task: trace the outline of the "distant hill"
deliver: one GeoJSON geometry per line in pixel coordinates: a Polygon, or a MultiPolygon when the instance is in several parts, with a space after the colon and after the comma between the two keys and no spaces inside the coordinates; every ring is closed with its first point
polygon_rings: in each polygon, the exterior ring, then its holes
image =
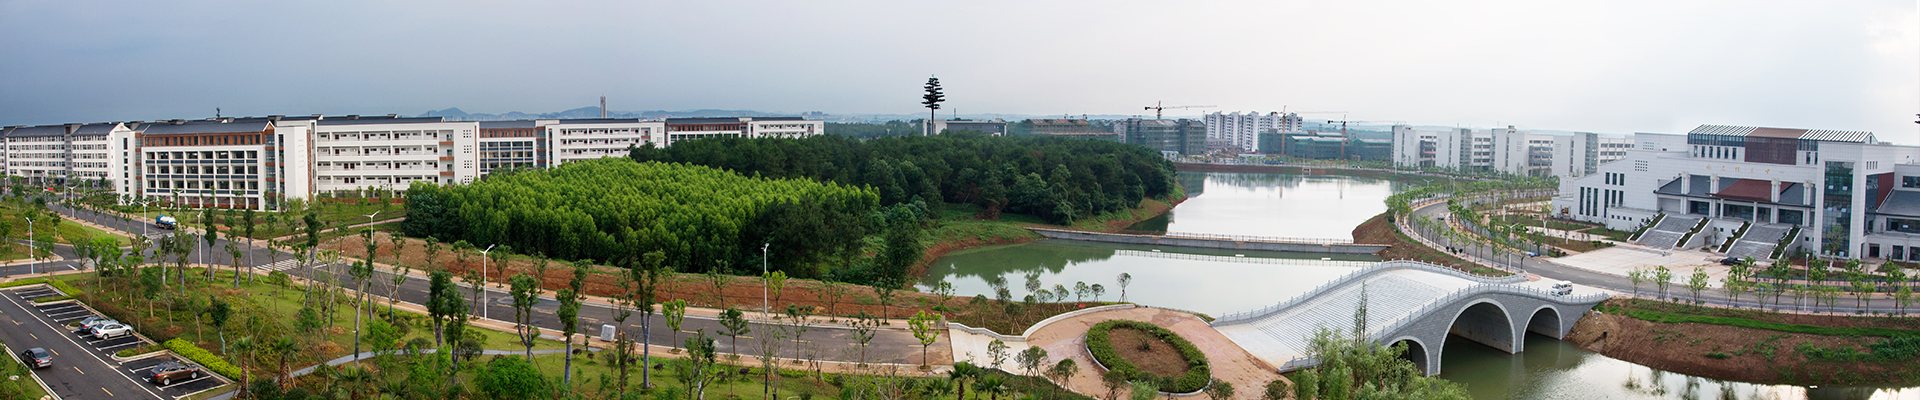
{"type": "MultiPolygon", "coordinates": [[[[587,106],[563,111],[532,114],[516,111],[498,114],[476,113],[468,113],[458,108],[449,108],[441,110],[431,110],[417,116],[421,117],[441,117],[449,121],[489,121],[539,119],[567,119],[600,118],[600,109],[596,106],[587,106]]],[[[728,117],[739,116],[750,117],[773,116],[793,116],[793,114],[773,113],[745,110],[700,109],[696,110],[668,111],[664,110],[644,111],[608,111],[608,118],[637,118],[650,119],[700,117],[728,117]]]]}

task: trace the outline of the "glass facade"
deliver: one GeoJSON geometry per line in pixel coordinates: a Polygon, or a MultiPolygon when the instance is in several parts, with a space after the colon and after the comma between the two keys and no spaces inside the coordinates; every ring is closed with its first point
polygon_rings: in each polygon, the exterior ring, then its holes
{"type": "Polygon", "coordinates": [[[1826,169],[1822,203],[1823,211],[1821,233],[1823,244],[1820,252],[1824,255],[1840,257],[1850,257],[1851,216],[1854,193],[1853,181],[1854,169],[1853,163],[1829,161],[1825,163],[1826,169]]]}

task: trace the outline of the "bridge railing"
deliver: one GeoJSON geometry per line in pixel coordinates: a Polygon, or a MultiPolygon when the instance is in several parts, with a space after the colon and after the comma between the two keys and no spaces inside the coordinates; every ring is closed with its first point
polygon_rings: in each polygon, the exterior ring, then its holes
{"type": "Polygon", "coordinates": [[[1313,298],[1333,289],[1377,272],[1394,269],[1413,269],[1455,276],[1483,283],[1514,283],[1524,280],[1524,276],[1512,275],[1506,277],[1492,278],[1475,275],[1442,266],[1414,260],[1392,260],[1378,263],[1372,266],[1361,268],[1312,289],[1306,292],[1271,306],[1245,312],[1224,314],[1209,325],[1218,326],[1245,322],[1266,317],[1313,298]]]}
{"type": "Polygon", "coordinates": [[[1162,237],[1177,238],[1184,238],[1216,240],[1293,243],[1318,244],[1350,244],[1355,243],[1350,239],[1326,238],[1285,237],[1273,236],[1233,235],[1201,233],[1175,232],[1168,232],[1162,237]]]}
{"type": "Polygon", "coordinates": [[[1503,284],[1481,283],[1459,290],[1432,302],[1376,329],[1371,329],[1368,336],[1375,339],[1382,339],[1382,335],[1397,331],[1425,316],[1464,298],[1492,294],[1507,294],[1538,297],[1555,303],[1570,304],[1596,303],[1611,297],[1604,293],[1594,293],[1579,295],[1554,295],[1549,291],[1541,289],[1503,284]]]}
{"type": "Polygon", "coordinates": [[[1187,260],[1257,264],[1291,265],[1306,266],[1342,266],[1359,268],[1371,265],[1376,262],[1366,261],[1356,261],[1305,259],[1291,259],[1202,255],[1182,253],[1145,251],[1135,250],[1116,250],[1115,256],[1127,256],[1187,260]]]}

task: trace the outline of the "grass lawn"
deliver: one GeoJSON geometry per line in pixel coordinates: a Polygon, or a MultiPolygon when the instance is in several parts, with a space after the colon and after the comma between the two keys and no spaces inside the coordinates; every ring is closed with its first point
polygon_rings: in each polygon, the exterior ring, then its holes
{"type": "MultiPolygon", "coordinates": [[[[353,224],[362,224],[368,222],[366,215],[378,213],[374,220],[385,220],[405,217],[407,207],[403,204],[350,204],[330,203],[319,207],[319,218],[323,225],[323,229],[330,229],[353,224]]],[[[290,235],[304,232],[304,223],[299,220],[304,216],[288,214],[280,224],[267,224],[268,215],[277,213],[256,212],[254,238],[261,239],[290,235]]],[[[183,226],[202,226],[200,220],[202,212],[198,210],[187,210],[183,212],[172,210],[149,209],[141,214],[136,206],[134,214],[141,217],[139,222],[150,222],[158,215],[174,216],[183,226]]],[[[229,210],[216,210],[215,219],[218,225],[240,227],[244,226],[243,211],[231,211],[231,224],[227,223],[229,210]]],[[[243,231],[238,231],[233,234],[245,235],[243,231]]]]}
{"type": "MultiPolygon", "coordinates": [[[[0,376],[21,376],[20,380],[0,380],[0,395],[12,395],[7,398],[29,399],[41,399],[49,394],[38,384],[26,376],[30,370],[24,364],[20,362],[18,356],[9,352],[11,356],[5,357],[7,361],[0,365],[0,376]]],[[[27,348],[11,348],[15,351],[23,351],[27,348]]]]}

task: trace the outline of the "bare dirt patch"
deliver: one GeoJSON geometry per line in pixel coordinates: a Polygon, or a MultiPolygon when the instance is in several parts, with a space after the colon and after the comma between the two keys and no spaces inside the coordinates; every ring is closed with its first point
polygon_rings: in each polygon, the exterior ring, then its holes
{"type": "Polygon", "coordinates": [[[1825,347],[1851,347],[1864,351],[1867,344],[1886,340],[1875,337],[1812,335],[1702,323],[1657,323],[1621,315],[1595,312],[1581,319],[1565,340],[1584,349],[1622,360],[1662,370],[1716,379],[1802,385],[1920,382],[1920,362],[1831,362],[1810,360],[1795,349],[1803,344],[1825,347]]]}
{"type": "Polygon", "coordinates": [[[1118,355],[1132,363],[1143,371],[1166,377],[1177,377],[1186,373],[1189,368],[1188,362],[1173,345],[1150,334],[1136,329],[1117,327],[1109,331],[1109,340],[1118,355]]]}

